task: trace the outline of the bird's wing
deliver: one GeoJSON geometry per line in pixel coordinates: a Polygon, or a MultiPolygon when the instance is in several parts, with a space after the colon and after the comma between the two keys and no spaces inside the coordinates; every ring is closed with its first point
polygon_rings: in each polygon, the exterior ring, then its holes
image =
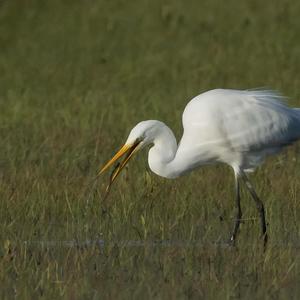
{"type": "Polygon", "coordinates": [[[300,115],[299,110],[292,109],[285,105],[283,97],[273,91],[261,90],[248,90],[244,91],[219,89],[210,91],[200,95],[192,100],[187,106],[183,115],[183,124],[185,133],[192,135],[196,138],[196,132],[202,142],[215,143],[224,147],[230,147],[232,151],[244,152],[265,150],[267,148],[279,148],[294,141],[300,137],[300,115]]]}

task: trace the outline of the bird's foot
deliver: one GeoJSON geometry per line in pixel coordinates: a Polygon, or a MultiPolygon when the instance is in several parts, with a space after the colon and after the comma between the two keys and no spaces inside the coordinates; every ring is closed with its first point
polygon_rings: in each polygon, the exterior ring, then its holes
{"type": "Polygon", "coordinates": [[[268,237],[267,233],[265,233],[262,235],[263,243],[263,248],[265,252],[267,247],[268,241],[268,237]]]}

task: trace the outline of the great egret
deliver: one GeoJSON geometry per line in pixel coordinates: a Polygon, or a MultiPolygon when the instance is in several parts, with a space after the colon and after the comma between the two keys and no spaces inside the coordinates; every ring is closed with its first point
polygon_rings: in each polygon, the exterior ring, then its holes
{"type": "Polygon", "coordinates": [[[122,162],[118,164],[111,177],[109,187],[130,159],[134,153],[148,145],[152,146],[149,151],[148,158],[149,167],[155,174],[168,178],[175,178],[200,166],[222,162],[230,165],[233,169],[235,177],[235,194],[236,216],[233,231],[229,240],[234,243],[237,235],[242,215],[240,203],[240,179],[244,182],[254,201],[258,210],[260,217],[262,236],[266,244],[267,234],[264,207],[248,178],[246,173],[252,170],[262,162],[267,155],[274,154],[281,150],[284,146],[288,145],[300,138],[300,109],[287,107],[283,101],[283,97],[273,91],[265,90],[243,90],[215,89],[201,94],[192,99],[185,108],[182,118],[184,133],[178,146],[174,135],[170,128],[160,121],[153,120],[143,121],[137,124],[131,131],[125,144],[105,166],[101,169],[100,174],[121,157],[127,154],[122,162]]]}

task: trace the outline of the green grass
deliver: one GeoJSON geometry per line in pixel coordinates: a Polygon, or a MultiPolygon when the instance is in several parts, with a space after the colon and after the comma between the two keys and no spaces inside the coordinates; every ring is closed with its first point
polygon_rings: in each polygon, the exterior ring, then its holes
{"type": "Polygon", "coordinates": [[[150,173],[147,166],[146,151],[137,157],[115,183],[107,201],[103,198],[108,175],[100,178],[93,187],[92,180],[99,169],[124,142],[130,129],[142,119],[161,119],[172,128],[179,139],[181,132],[181,114],[188,100],[203,91],[217,87],[240,88],[270,87],[290,97],[289,104],[300,107],[300,22],[299,15],[300,5],[296,0],[274,1],[188,1],[113,1],[5,0],[0,2],[0,290],[0,299],[186,299],[299,299],[300,193],[300,172],[299,149],[296,145],[281,155],[270,159],[251,177],[266,207],[270,242],[265,253],[258,238],[259,220],[253,203],[244,190],[242,199],[245,221],[242,225],[237,248],[223,246],[233,226],[234,208],[232,171],[226,166],[207,167],[177,180],[165,180],[150,173]],[[105,241],[104,246],[85,244],[100,239],[105,241]],[[136,241],[136,247],[126,246],[126,241],[136,241]],[[79,241],[76,248],[64,241],[79,241]],[[162,240],[172,243],[159,245],[152,242],[162,240]]]}

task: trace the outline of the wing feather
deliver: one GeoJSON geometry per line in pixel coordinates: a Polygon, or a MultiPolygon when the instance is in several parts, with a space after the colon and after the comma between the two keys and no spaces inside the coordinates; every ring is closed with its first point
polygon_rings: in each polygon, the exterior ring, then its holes
{"type": "Polygon", "coordinates": [[[217,89],[201,94],[190,101],[185,110],[183,116],[183,123],[185,135],[196,138],[194,133],[198,128],[199,141],[204,144],[207,143],[215,144],[215,147],[230,147],[231,150],[237,152],[249,152],[266,150],[275,151],[286,145],[291,143],[300,137],[300,115],[299,110],[289,108],[285,103],[285,98],[273,91],[267,90],[229,90],[217,89]]]}

